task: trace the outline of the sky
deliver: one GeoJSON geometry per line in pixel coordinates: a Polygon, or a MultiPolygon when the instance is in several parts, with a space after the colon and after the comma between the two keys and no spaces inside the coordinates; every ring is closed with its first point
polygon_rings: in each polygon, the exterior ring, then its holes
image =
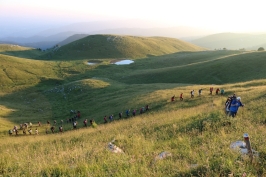
{"type": "Polygon", "coordinates": [[[73,0],[71,1],[63,0],[0,0],[0,22],[1,26],[0,33],[5,34],[10,34],[14,31],[32,29],[37,29],[51,28],[78,22],[104,21],[117,20],[126,20],[133,19],[150,21],[150,27],[163,27],[186,26],[213,30],[219,32],[257,32],[266,31],[266,24],[264,20],[265,15],[264,8],[266,4],[263,0],[202,0],[73,0]]]}

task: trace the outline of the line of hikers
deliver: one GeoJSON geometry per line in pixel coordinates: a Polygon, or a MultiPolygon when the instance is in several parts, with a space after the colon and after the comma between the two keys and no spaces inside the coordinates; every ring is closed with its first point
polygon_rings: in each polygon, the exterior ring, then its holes
{"type": "MultiPolygon", "coordinates": [[[[242,104],[241,99],[241,97],[236,97],[236,96],[234,93],[233,95],[228,97],[225,103],[225,112],[227,116],[232,117],[230,116],[235,117],[237,113],[239,107],[244,107],[244,104],[242,104]]],[[[224,95],[225,92],[224,89],[216,88],[216,90],[215,92],[217,96],[219,93],[219,91],[221,95],[224,95]]],[[[190,97],[193,98],[194,98],[195,91],[193,90],[191,91],[190,92],[190,97]]],[[[204,89],[199,89],[198,91],[198,95],[201,96],[202,94],[202,90],[204,89]]],[[[182,100],[183,102],[183,93],[181,93],[179,97],[181,102],[182,100]]],[[[210,87],[210,94],[211,96],[214,89],[213,87],[210,87]]],[[[175,101],[175,95],[171,97],[171,102],[175,101]]]]}
{"type": "MultiPolygon", "coordinates": [[[[219,93],[219,91],[221,95],[224,95],[225,92],[224,89],[217,88],[215,92],[216,92],[216,95],[220,94],[219,93]]],[[[190,97],[193,98],[194,98],[195,92],[196,91],[192,90],[190,92],[190,97]]],[[[184,97],[183,99],[183,93],[181,93],[179,97],[180,101],[183,101],[184,97]]],[[[201,96],[202,94],[202,90],[203,90],[202,88],[198,90],[198,95],[201,96]]],[[[176,96],[174,94],[171,98],[171,102],[175,101],[176,96]]],[[[210,95],[212,95],[213,89],[213,87],[210,87],[210,95]]]]}
{"type": "MultiPolygon", "coordinates": [[[[66,123],[72,123],[73,128],[74,130],[77,129],[78,122],[76,121],[81,118],[81,114],[80,111],[75,111],[71,110],[70,112],[71,114],[75,114],[75,116],[66,120],[66,123]]],[[[29,135],[33,134],[32,129],[32,123],[30,122],[28,123],[20,124],[20,130],[23,130],[23,134],[26,135],[28,131],[29,135]]],[[[56,126],[57,124],[57,120],[54,120],[52,126],[50,122],[48,119],[47,124],[50,128],[45,130],[46,134],[48,134],[50,129],[51,133],[55,133],[56,126]]],[[[146,107],[141,107],[139,110],[139,114],[142,114],[147,111],[150,110],[149,105],[144,106],[146,107]]],[[[14,133],[16,134],[14,135],[18,135],[18,128],[15,124],[14,128],[9,130],[9,135],[11,135],[14,133]]],[[[58,128],[58,132],[62,133],[63,131],[63,125],[64,121],[62,120],[59,122],[61,123],[58,128]]],[[[90,119],[90,125],[95,128],[97,125],[94,119],[90,119]]],[[[127,109],[125,113],[127,118],[130,117],[130,109],[127,109]]],[[[86,127],[88,126],[88,119],[86,119],[83,121],[84,127],[86,127]]],[[[114,120],[114,116],[113,114],[108,117],[109,118],[109,122],[111,122],[114,120]]],[[[136,116],[137,112],[137,111],[135,108],[132,112],[132,116],[136,116]]],[[[104,123],[108,123],[108,121],[107,116],[104,116],[104,123]]],[[[120,112],[118,114],[119,119],[122,119],[122,114],[124,113],[120,112]]],[[[39,134],[38,128],[36,128],[35,132],[35,136],[39,134]]],[[[39,126],[41,126],[41,122],[39,120],[38,125],[39,126]]]]}

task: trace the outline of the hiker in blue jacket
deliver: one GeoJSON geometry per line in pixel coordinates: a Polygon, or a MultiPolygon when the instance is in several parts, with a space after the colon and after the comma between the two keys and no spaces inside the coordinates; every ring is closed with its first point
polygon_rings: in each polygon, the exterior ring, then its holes
{"type": "Polygon", "coordinates": [[[235,117],[237,113],[238,109],[240,106],[242,107],[245,105],[241,103],[241,99],[242,98],[238,97],[237,98],[232,100],[230,107],[230,116],[235,117]]]}

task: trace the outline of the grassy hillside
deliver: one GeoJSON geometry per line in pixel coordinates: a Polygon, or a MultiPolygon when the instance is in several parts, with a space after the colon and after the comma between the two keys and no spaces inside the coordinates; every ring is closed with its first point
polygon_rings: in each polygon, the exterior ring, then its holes
{"type": "Polygon", "coordinates": [[[24,58],[36,58],[43,54],[44,53],[39,50],[34,48],[20,46],[18,45],[4,44],[0,44],[0,54],[4,54],[6,55],[19,57],[24,58]]]}
{"type": "MultiPolygon", "coordinates": [[[[35,122],[33,129],[39,128],[40,135],[21,135],[17,137],[1,137],[5,140],[0,144],[1,154],[0,164],[1,175],[26,176],[114,176],[227,176],[231,173],[238,177],[245,173],[249,176],[266,175],[266,156],[264,136],[265,132],[265,86],[250,86],[264,84],[266,80],[256,82],[240,83],[232,85],[223,85],[228,95],[234,93],[242,97],[245,107],[240,109],[236,119],[228,118],[223,114],[223,106],[226,96],[210,96],[206,90],[201,97],[189,98],[188,94],[189,90],[208,86],[175,86],[168,89],[164,86],[148,93],[138,94],[128,90],[127,94],[114,93],[113,97],[107,97],[106,102],[110,104],[102,106],[99,112],[106,113],[112,106],[113,110],[123,105],[151,103],[151,110],[141,115],[121,120],[117,120],[111,123],[100,125],[96,128],[81,128],[76,131],[70,131],[62,134],[58,133],[45,135],[45,128],[50,126],[43,125],[40,129],[35,122]],[[236,151],[229,148],[231,143],[242,139],[245,132],[249,133],[253,148],[260,153],[260,158],[255,158],[253,163],[249,163],[248,156],[242,156],[236,151]],[[108,143],[115,139],[114,143],[123,150],[124,154],[116,154],[109,151],[107,147],[108,143]],[[171,95],[182,92],[186,93],[184,102],[177,101],[172,103],[168,101],[171,95]],[[164,151],[171,153],[169,157],[159,160],[156,156],[164,151]],[[111,104],[111,99],[116,99],[116,104],[111,104]],[[161,105],[162,110],[155,106],[161,105]],[[135,99],[128,99],[129,95],[135,99]]],[[[104,95],[104,89],[110,89],[108,84],[96,81],[93,85],[90,80],[89,83],[98,91],[97,95],[104,95]]],[[[98,107],[94,104],[102,102],[101,98],[92,102],[89,107],[98,107]]],[[[82,127],[82,120],[91,116],[83,116],[77,127],[82,127]]],[[[64,129],[70,129],[70,124],[63,123],[64,129]]],[[[28,100],[32,99],[34,95],[29,95],[28,100]]],[[[76,92],[78,97],[81,93],[76,92]]],[[[141,91],[145,90],[142,86],[141,91]]]]}
{"type": "Polygon", "coordinates": [[[222,49],[224,48],[236,50],[245,48],[246,49],[253,49],[257,50],[259,48],[255,48],[256,46],[264,44],[266,39],[266,35],[265,34],[261,35],[243,34],[239,33],[218,33],[220,34],[215,34],[191,41],[193,44],[211,49],[222,49]]]}
{"type": "Polygon", "coordinates": [[[183,51],[201,51],[206,49],[202,48],[186,42],[171,38],[159,37],[142,37],[130,36],[108,35],[91,35],[56,49],[50,53],[44,56],[47,58],[54,59],[63,59],[67,60],[72,59],[94,59],[121,58],[143,58],[149,56],[156,56],[178,52],[183,51]]]}
{"type": "Polygon", "coordinates": [[[0,136],[2,141],[0,145],[0,176],[173,176],[227,176],[232,173],[236,176],[242,176],[244,172],[249,176],[266,176],[266,156],[264,136],[266,120],[265,119],[266,107],[265,103],[266,79],[263,74],[265,69],[265,52],[215,51],[202,51],[200,52],[180,52],[158,56],[152,56],[135,61],[133,64],[121,66],[110,64],[111,58],[104,61],[95,59],[100,64],[94,65],[87,65],[87,58],[82,59],[82,55],[75,60],[67,59],[51,61],[26,59],[0,54],[1,67],[0,104],[0,136]],[[253,163],[249,163],[249,159],[230,148],[230,144],[238,140],[243,140],[243,135],[246,131],[250,136],[253,148],[260,153],[260,159],[256,158],[253,163]],[[224,113],[224,103],[228,95],[235,93],[241,97],[245,107],[240,109],[236,118],[227,118],[224,113]],[[37,127],[40,135],[23,135],[21,129],[18,136],[13,135],[9,137],[7,130],[26,122],[33,122],[33,134],[37,127]],[[70,110],[81,110],[81,117],[78,121],[78,130],[74,131],[71,123],[67,123],[68,119],[75,116],[70,110]],[[124,154],[115,154],[107,149],[108,142],[115,139],[114,143],[123,150],[124,154]],[[225,96],[208,94],[209,86],[225,88],[225,96]],[[94,119],[98,125],[96,128],[89,127],[83,128],[83,119],[94,119]],[[59,123],[55,127],[56,134],[52,134],[46,122],[55,120],[59,123]],[[201,87],[204,93],[201,97],[196,94],[194,99],[190,99],[190,91],[194,89],[196,93],[201,87]],[[170,98],[174,95],[178,97],[180,93],[184,93],[184,101],[170,102],[170,98]],[[162,160],[155,157],[163,151],[168,151],[172,155],[162,160]],[[114,114],[114,121],[103,125],[103,117],[114,114]],[[148,104],[151,109],[143,114],[139,114],[139,109],[148,104]],[[58,133],[58,126],[63,119],[64,134],[58,133]],[[133,118],[132,113],[133,109],[137,109],[137,116],[133,118]],[[123,112],[123,118],[119,121],[118,112],[123,112]],[[130,118],[125,115],[127,109],[130,109],[130,118]],[[38,127],[39,120],[43,125],[38,127]],[[48,134],[44,131],[48,128],[48,134]]]}
{"type": "Polygon", "coordinates": [[[157,64],[154,69],[152,63],[149,69],[139,66],[143,63],[135,63],[139,69],[138,71],[131,70],[130,74],[126,78],[124,81],[127,83],[177,83],[204,84],[215,84],[232,83],[242,81],[248,81],[256,79],[261,79],[265,78],[264,70],[266,66],[266,52],[250,52],[244,53],[235,51],[227,52],[222,51],[218,52],[211,52],[191,53],[182,55],[180,54],[176,54],[165,56],[165,61],[171,63],[172,60],[176,65],[170,65],[164,64],[161,57],[153,58],[154,63],[155,62],[160,60],[161,65],[157,64]]]}

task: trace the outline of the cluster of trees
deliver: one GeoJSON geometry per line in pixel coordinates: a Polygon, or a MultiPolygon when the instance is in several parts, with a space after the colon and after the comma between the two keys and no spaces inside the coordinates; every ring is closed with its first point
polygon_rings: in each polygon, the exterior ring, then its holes
{"type": "Polygon", "coordinates": [[[259,47],[258,50],[259,51],[263,51],[266,50],[262,47],[259,47]]]}

